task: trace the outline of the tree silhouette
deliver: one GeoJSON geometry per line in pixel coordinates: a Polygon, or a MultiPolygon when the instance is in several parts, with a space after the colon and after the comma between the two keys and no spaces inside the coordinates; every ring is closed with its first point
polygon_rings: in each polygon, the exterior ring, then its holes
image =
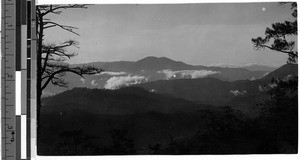
{"type": "Polygon", "coordinates": [[[261,113],[259,118],[261,130],[267,135],[262,145],[265,150],[264,153],[274,153],[278,152],[283,153],[294,153],[297,151],[298,139],[298,76],[292,75],[282,79],[272,79],[272,85],[266,85],[263,87],[270,97],[270,98],[264,101],[261,113]]]}
{"type": "Polygon", "coordinates": [[[110,133],[112,141],[112,146],[107,150],[109,150],[108,153],[116,155],[124,155],[133,154],[135,153],[134,148],[134,144],[133,139],[129,138],[128,133],[128,131],[123,129],[114,129],[110,131],[110,133]]]}
{"type": "Polygon", "coordinates": [[[80,129],[78,130],[64,131],[60,133],[58,137],[60,139],[59,140],[55,147],[55,154],[60,155],[81,155],[90,154],[92,155],[97,153],[98,151],[99,153],[97,145],[95,143],[95,138],[97,138],[92,136],[85,133],[84,133],[82,129],[80,129]]]}
{"type": "MultiPolygon", "coordinates": [[[[269,49],[287,54],[288,54],[289,58],[288,59],[288,63],[297,63],[298,53],[295,49],[295,41],[291,40],[291,37],[297,35],[297,3],[295,2],[290,2],[291,8],[293,10],[292,15],[295,20],[293,21],[278,22],[273,24],[272,25],[271,27],[267,27],[265,31],[265,36],[263,37],[252,38],[252,42],[257,50],[262,49],[268,48],[269,49]]],[[[284,3],[279,3],[280,5],[284,5],[288,3],[288,2],[284,3]]]]}
{"type": "Polygon", "coordinates": [[[63,9],[85,9],[88,7],[85,5],[79,5],[75,4],[73,5],[40,5],[36,7],[37,29],[37,127],[40,128],[39,122],[40,118],[41,100],[42,93],[45,88],[51,83],[56,86],[64,87],[68,87],[68,83],[61,78],[69,72],[83,77],[83,75],[89,75],[99,73],[104,70],[92,66],[88,66],[84,65],[74,67],[65,62],[66,60],[71,58],[77,55],[77,53],[69,52],[68,53],[67,48],[72,47],[78,47],[78,42],[74,40],[68,40],[60,44],[53,43],[51,44],[44,44],[44,33],[45,29],[57,27],[73,34],[80,35],[73,30],[78,28],[71,26],[67,25],[63,25],[50,20],[45,16],[52,14],[61,14],[63,9]]]}
{"type": "MultiPolygon", "coordinates": [[[[290,75],[282,79],[277,79],[273,78],[271,82],[273,84],[266,84],[263,89],[269,94],[270,98],[264,102],[259,120],[261,130],[266,136],[262,139],[263,143],[257,149],[262,153],[294,153],[297,151],[298,131],[298,75],[290,75]]],[[[278,22],[273,24],[271,28],[267,27],[266,29],[264,38],[260,37],[252,39],[255,49],[262,49],[266,48],[283,53],[288,54],[288,63],[293,63],[297,64],[298,56],[297,48],[295,48],[296,43],[292,37],[297,37],[297,2],[285,2],[278,4],[283,5],[289,4],[291,5],[293,21],[278,22]]]]}

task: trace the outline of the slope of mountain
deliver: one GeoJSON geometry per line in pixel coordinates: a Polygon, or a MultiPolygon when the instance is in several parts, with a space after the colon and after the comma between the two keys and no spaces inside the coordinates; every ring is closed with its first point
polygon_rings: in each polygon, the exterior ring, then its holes
{"type": "Polygon", "coordinates": [[[78,112],[83,111],[95,114],[110,114],[114,115],[127,114],[133,114],[145,112],[151,112],[155,111],[160,113],[195,112],[196,110],[208,108],[204,105],[197,105],[193,103],[183,99],[174,97],[169,95],[165,95],[153,93],[147,91],[141,88],[135,87],[127,87],[116,90],[93,89],[81,88],[75,88],[56,95],[51,97],[43,98],[42,102],[44,107],[43,112],[47,113],[52,112],[61,113],[65,113],[78,112]]]}
{"type": "Polygon", "coordinates": [[[276,67],[273,67],[261,65],[252,65],[243,67],[244,68],[251,71],[260,71],[271,72],[277,69],[276,67]]]}
{"type": "Polygon", "coordinates": [[[189,65],[179,61],[175,61],[165,57],[154,57],[150,56],[152,57],[147,57],[138,61],[136,61],[136,67],[140,69],[149,70],[153,70],[157,71],[165,69],[180,70],[187,69],[191,69],[195,68],[191,65],[189,65]]]}
{"type": "Polygon", "coordinates": [[[113,71],[117,72],[122,71],[126,71],[130,72],[144,70],[157,70],[155,71],[166,69],[180,70],[185,69],[193,69],[194,67],[195,66],[189,65],[179,61],[175,61],[165,57],[156,57],[150,56],[145,58],[144,58],[135,62],[131,61],[127,61],[107,62],[97,62],[87,63],[90,65],[101,67],[105,70],[108,71],[113,71]]]}
{"type": "Polygon", "coordinates": [[[280,79],[284,78],[289,75],[298,75],[298,65],[296,64],[286,64],[281,67],[275,70],[264,77],[263,76],[262,80],[267,81],[265,80],[269,81],[273,78],[280,78],[280,79]]]}
{"type": "MultiPolygon", "coordinates": [[[[231,82],[223,81],[215,78],[209,77],[210,78],[189,79],[167,80],[163,80],[151,82],[140,84],[137,85],[141,87],[159,93],[169,94],[199,103],[214,105],[224,105],[228,103],[232,99],[236,97],[235,92],[241,92],[239,96],[243,96],[245,89],[249,85],[244,85],[251,81],[244,81],[240,84],[236,84],[231,82]]],[[[258,87],[256,89],[258,92],[258,87]]],[[[246,93],[249,94],[251,93],[246,93]]]]}
{"type": "Polygon", "coordinates": [[[283,78],[289,75],[298,75],[297,65],[287,64],[272,72],[264,78],[256,80],[243,80],[231,82],[225,81],[210,77],[206,78],[192,79],[164,80],[149,82],[137,85],[137,86],[160,93],[169,94],[192,101],[203,104],[216,105],[216,106],[225,105],[232,105],[239,106],[247,108],[248,107],[253,106],[261,100],[266,99],[266,94],[261,91],[261,86],[271,83],[271,78],[283,78]]]}

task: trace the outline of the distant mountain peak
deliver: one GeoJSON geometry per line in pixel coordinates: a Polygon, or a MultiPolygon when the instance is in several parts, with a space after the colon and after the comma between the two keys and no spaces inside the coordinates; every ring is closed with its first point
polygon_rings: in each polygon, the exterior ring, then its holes
{"type": "Polygon", "coordinates": [[[137,66],[140,68],[150,70],[155,70],[172,69],[179,70],[183,68],[190,68],[193,66],[189,65],[188,65],[180,61],[175,61],[169,58],[165,57],[158,57],[150,56],[145,58],[144,58],[136,62],[137,66]]]}
{"type": "Polygon", "coordinates": [[[142,59],[137,61],[137,62],[148,61],[175,61],[166,57],[161,57],[149,56],[147,57],[146,57],[142,59]]]}

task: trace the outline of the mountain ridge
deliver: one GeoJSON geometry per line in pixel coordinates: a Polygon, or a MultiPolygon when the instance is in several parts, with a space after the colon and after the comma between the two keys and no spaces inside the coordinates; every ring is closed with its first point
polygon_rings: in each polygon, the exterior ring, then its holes
{"type": "Polygon", "coordinates": [[[297,65],[285,65],[272,72],[264,78],[256,80],[242,80],[231,82],[222,80],[212,77],[189,79],[159,80],[140,84],[136,84],[128,87],[124,87],[116,90],[88,88],[84,87],[76,87],[72,89],[55,95],[50,97],[43,98],[44,111],[49,112],[49,109],[56,112],[70,112],[73,110],[87,110],[93,113],[110,114],[132,114],[138,112],[156,111],[165,113],[178,112],[187,112],[194,111],[198,109],[219,107],[220,106],[229,105],[245,112],[252,112],[257,109],[256,104],[267,98],[267,93],[261,91],[261,86],[271,83],[272,75],[284,78],[294,73],[297,75],[297,65]],[[130,107],[125,109],[124,106],[130,107]],[[137,106],[143,106],[142,108],[137,106]]]}
{"type": "MultiPolygon", "coordinates": [[[[148,82],[135,85],[143,88],[147,90],[153,90],[158,93],[162,93],[174,95],[175,97],[179,97],[195,102],[199,102],[205,104],[217,106],[222,105],[238,105],[234,103],[239,98],[247,97],[251,100],[257,99],[261,99],[258,95],[264,94],[261,90],[261,86],[268,84],[270,84],[273,78],[285,78],[290,75],[298,76],[298,65],[286,64],[271,73],[265,77],[261,79],[253,80],[240,80],[231,82],[225,81],[211,77],[200,78],[196,79],[187,79],[167,80],[163,80],[148,82]]],[[[247,107],[247,104],[242,103],[247,107]]]]}
{"type": "Polygon", "coordinates": [[[148,61],[152,61],[163,60],[173,62],[179,62],[187,65],[194,66],[202,66],[209,67],[226,68],[244,68],[251,71],[272,71],[280,67],[274,67],[274,65],[265,65],[257,64],[239,65],[235,65],[231,64],[227,65],[226,64],[222,65],[195,65],[189,64],[185,62],[174,60],[170,58],[164,56],[160,57],[154,56],[148,56],[137,60],[124,60],[106,61],[98,61],[83,63],[74,63],[70,65],[80,65],[87,64],[104,63],[117,63],[115,62],[126,63],[139,62],[148,61]],[[266,68],[261,70],[256,68],[260,68],[258,67],[266,67],[266,68]]]}
{"type": "Polygon", "coordinates": [[[142,113],[147,112],[172,113],[190,112],[194,112],[199,109],[207,108],[207,105],[199,105],[181,98],[176,97],[168,95],[152,93],[141,88],[137,87],[127,87],[116,90],[95,89],[91,89],[80,87],[78,87],[58,94],[51,97],[47,97],[42,99],[42,105],[44,106],[42,112],[47,113],[55,112],[59,114],[62,113],[70,113],[76,111],[82,111],[89,112],[95,114],[110,114],[117,115],[142,113]]]}
{"type": "MultiPolygon", "coordinates": [[[[124,61],[102,62],[95,62],[87,63],[85,64],[90,65],[104,69],[106,71],[121,72],[121,71],[133,73],[138,73],[145,70],[150,71],[159,71],[168,70],[168,69],[173,71],[188,70],[209,70],[221,72],[221,77],[225,79],[233,81],[237,80],[246,79],[251,79],[252,77],[259,78],[260,78],[267,72],[263,71],[251,71],[245,68],[227,68],[212,66],[211,67],[202,65],[193,65],[187,64],[181,61],[176,61],[166,57],[159,57],[149,56],[144,58],[137,61],[124,61]]],[[[80,65],[85,65],[83,64],[73,64],[73,66],[80,65]]]]}
{"type": "Polygon", "coordinates": [[[117,81],[121,83],[140,83],[154,81],[158,80],[185,79],[197,78],[212,77],[217,78],[221,80],[232,82],[232,81],[243,80],[259,79],[266,75],[269,72],[261,71],[250,71],[244,68],[233,68],[211,67],[200,65],[190,65],[180,61],[176,61],[166,57],[159,57],[149,56],[134,62],[135,61],[125,61],[103,62],[93,62],[85,64],[74,64],[70,67],[75,67],[78,65],[90,65],[101,68],[106,71],[98,74],[87,76],[83,79],[73,74],[67,74],[63,78],[66,82],[70,82],[69,84],[69,88],[64,88],[53,86],[51,83],[46,89],[44,95],[49,95],[58,93],[74,87],[101,88],[112,85],[107,85],[105,84],[115,82],[117,81]],[[126,80],[129,82],[120,82],[126,80]],[[137,80],[134,78],[139,78],[137,80]]]}

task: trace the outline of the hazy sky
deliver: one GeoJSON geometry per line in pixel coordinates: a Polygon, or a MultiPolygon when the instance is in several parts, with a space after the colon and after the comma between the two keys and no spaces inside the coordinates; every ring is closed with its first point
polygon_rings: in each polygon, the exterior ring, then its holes
{"type": "Polygon", "coordinates": [[[81,63],[95,61],[109,61],[126,60],[135,61],[143,58],[147,56],[164,56],[176,60],[191,64],[197,64],[208,65],[221,63],[242,65],[250,63],[270,65],[280,65],[286,62],[287,56],[283,54],[267,50],[255,51],[251,42],[251,38],[263,35],[265,28],[275,22],[281,22],[285,20],[292,20],[290,6],[280,6],[276,3],[272,3],[208,4],[182,4],[134,5],[130,4],[122,5],[92,5],[85,9],[73,9],[63,10],[63,14],[46,17],[62,24],[75,26],[79,28],[77,31],[81,36],[74,35],[61,30],[53,29],[47,29],[46,36],[46,40],[50,42],[60,42],[70,39],[77,39],[80,43],[80,48],[74,50],[80,54],[68,62],[71,63],[81,63]]]}

